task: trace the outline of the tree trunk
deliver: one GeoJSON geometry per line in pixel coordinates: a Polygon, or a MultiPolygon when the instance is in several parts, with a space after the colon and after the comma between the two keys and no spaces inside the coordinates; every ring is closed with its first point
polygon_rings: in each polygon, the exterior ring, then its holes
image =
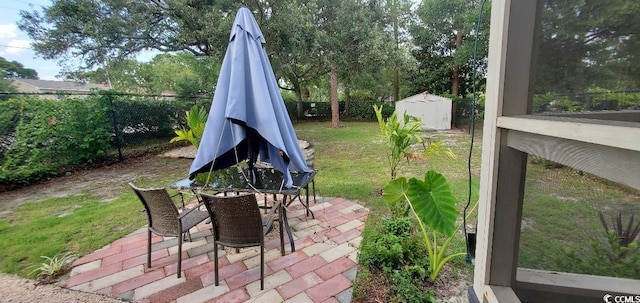
{"type": "MultiPolygon", "coordinates": [[[[453,68],[453,78],[451,92],[454,96],[459,96],[459,91],[460,81],[459,76],[460,68],[458,65],[454,65],[453,68]]],[[[459,29],[456,34],[456,40],[455,45],[457,51],[460,47],[461,47],[463,38],[463,32],[459,29]]]]}
{"type": "Polygon", "coordinates": [[[399,101],[399,77],[398,60],[397,55],[398,57],[399,43],[399,34],[398,5],[399,5],[398,1],[393,1],[392,7],[393,23],[393,31],[394,35],[395,45],[396,52],[394,60],[393,88],[393,103],[399,101]]]}
{"type": "Polygon", "coordinates": [[[345,106],[344,108],[344,112],[347,118],[351,116],[349,115],[350,111],[349,107],[350,101],[350,90],[349,86],[345,86],[344,91],[345,96],[344,97],[345,106]]]}
{"type": "Polygon", "coordinates": [[[399,101],[399,71],[397,67],[394,68],[393,85],[393,102],[395,102],[399,101]]]}
{"type": "MultiPolygon", "coordinates": [[[[459,90],[460,84],[460,75],[459,77],[460,68],[458,65],[454,65],[453,70],[453,78],[451,92],[456,98],[460,94],[459,90]]],[[[452,119],[451,120],[452,125],[457,126],[457,100],[452,103],[451,115],[452,119]]],[[[461,46],[463,38],[463,34],[461,30],[458,30],[456,34],[456,40],[455,45],[458,50],[461,46]]]]}
{"type": "Polygon", "coordinates": [[[331,109],[332,115],[331,128],[340,128],[339,113],[338,88],[337,67],[332,61],[331,65],[330,78],[330,87],[331,93],[330,91],[331,109]]]}
{"type": "Polygon", "coordinates": [[[296,112],[297,120],[301,119],[303,115],[303,105],[302,90],[299,82],[295,81],[292,81],[296,98],[296,106],[297,110],[296,112]]]}

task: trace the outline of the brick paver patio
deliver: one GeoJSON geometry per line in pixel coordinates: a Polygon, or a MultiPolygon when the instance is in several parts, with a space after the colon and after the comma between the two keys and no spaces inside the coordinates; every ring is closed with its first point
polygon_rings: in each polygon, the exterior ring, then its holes
{"type": "Polygon", "coordinates": [[[103,248],[85,256],[75,262],[67,286],[72,289],[102,294],[127,301],[144,302],[309,302],[350,302],[357,266],[357,255],[364,223],[369,213],[368,209],[354,202],[339,198],[318,198],[316,204],[310,204],[316,218],[307,217],[301,204],[297,201],[288,208],[288,218],[294,236],[296,251],[292,253],[286,236],[285,240],[286,256],[280,256],[278,237],[265,242],[265,271],[264,290],[260,290],[259,247],[227,252],[219,251],[220,281],[218,286],[214,285],[212,237],[209,224],[202,223],[191,230],[192,241],[183,243],[182,277],[177,279],[177,239],[154,236],[152,250],[152,268],[146,268],[146,227],[118,240],[103,248]]]}

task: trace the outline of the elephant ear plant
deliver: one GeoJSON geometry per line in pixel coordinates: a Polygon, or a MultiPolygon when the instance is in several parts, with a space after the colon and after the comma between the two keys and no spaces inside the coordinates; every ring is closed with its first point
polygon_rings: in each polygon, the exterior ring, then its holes
{"type": "MultiPolygon", "coordinates": [[[[417,218],[427,251],[430,263],[429,270],[429,278],[435,282],[441,270],[446,263],[456,256],[464,256],[465,252],[448,254],[447,249],[456,234],[460,230],[462,223],[455,225],[459,212],[456,207],[456,201],[451,192],[450,186],[444,176],[430,169],[425,175],[424,181],[414,178],[407,179],[403,177],[391,181],[384,188],[383,199],[391,209],[398,209],[398,203],[407,203],[412,213],[417,218]],[[439,238],[444,238],[444,242],[440,243],[439,238]]],[[[470,213],[476,208],[476,204],[470,213]]]]}
{"type": "Polygon", "coordinates": [[[207,119],[207,113],[204,107],[198,106],[193,106],[190,110],[186,112],[186,118],[189,129],[184,128],[175,130],[177,136],[171,139],[170,143],[181,141],[188,141],[193,144],[194,147],[198,148],[202,137],[207,119]]]}

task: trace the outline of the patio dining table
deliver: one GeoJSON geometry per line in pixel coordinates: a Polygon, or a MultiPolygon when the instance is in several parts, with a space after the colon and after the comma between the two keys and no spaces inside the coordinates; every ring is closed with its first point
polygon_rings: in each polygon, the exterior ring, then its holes
{"type": "Polygon", "coordinates": [[[287,215],[287,208],[296,198],[300,201],[306,209],[307,217],[310,213],[314,219],[314,214],[309,208],[309,192],[308,187],[313,181],[316,171],[306,172],[291,172],[293,180],[293,186],[289,188],[284,187],[284,177],[282,173],[272,168],[256,167],[251,171],[246,168],[242,168],[238,166],[233,166],[228,168],[219,170],[212,171],[210,177],[205,173],[200,175],[193,180],[186,178],[172,183],[169,187],[180,190],[188,189],[196,193],[199,191],[208,191],[216,193],[221,193],[225,195],[230,192],[238,193],[243,192],[248,193],[265,194],[265,207],[267,207],[266,202],[266,195],[271,194],[274,196],[274,203],[271,207],[277,207],[281,219],[290,242],[292,253],[296,250],[290,226],[289,225],[287,215]],[[306,199],[303,200],[300,195],[302,189],[306,189],[306,199]],[[277,200],[277,195],[282,195],[282,200],[277,200]]]}

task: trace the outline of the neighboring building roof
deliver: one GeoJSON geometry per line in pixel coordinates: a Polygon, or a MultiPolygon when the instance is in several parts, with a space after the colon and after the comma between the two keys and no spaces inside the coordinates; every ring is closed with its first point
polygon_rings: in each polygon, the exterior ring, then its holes
{"type": "Polygon", "coordinates": [[[26,85],[29,85],[41,90],[66,91],[72,91],[87,92],[93,89],[108,89],[108,86],[103,84],[87,83],[74,82],[62,81],[38,80],[30,79],[13,79],[14,82],[20,82],[26,85]]]}

